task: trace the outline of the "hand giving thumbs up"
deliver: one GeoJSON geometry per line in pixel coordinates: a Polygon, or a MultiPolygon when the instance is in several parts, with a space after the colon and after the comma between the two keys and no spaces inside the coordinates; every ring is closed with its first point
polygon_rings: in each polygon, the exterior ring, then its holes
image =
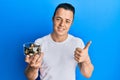
{"type": "Polygon", "coordinates": [[[90,62],[90,61],[89,57],[88,52],[91,42],[90,40],[83,49],[79,48],[76,48],[74,56],[75,60],[79,63],[86,62],[90,62]]]}

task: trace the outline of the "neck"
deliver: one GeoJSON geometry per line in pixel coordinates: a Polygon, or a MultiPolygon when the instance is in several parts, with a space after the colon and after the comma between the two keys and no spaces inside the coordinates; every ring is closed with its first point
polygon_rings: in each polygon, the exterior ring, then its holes
{"type": "Polygon", "coordinates": [[[68,34],[66,35],[57,35],[53,33],[51,35],[52,39],[56,42],[62,42],[66,40],[68,36],[68,34]]]}

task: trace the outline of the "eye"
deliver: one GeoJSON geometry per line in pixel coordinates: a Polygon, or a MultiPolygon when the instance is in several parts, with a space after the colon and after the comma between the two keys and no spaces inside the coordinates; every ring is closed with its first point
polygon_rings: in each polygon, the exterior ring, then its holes
{"type": "Polygon", "coordinates": [[[57,21],[62,20],[60,18],[56,18],[57,21]]]}
{"type": "Polygon", "coordinates": [[[71,21],[70,20],[66,20],[66,23],[71,23],[71,21]]]}

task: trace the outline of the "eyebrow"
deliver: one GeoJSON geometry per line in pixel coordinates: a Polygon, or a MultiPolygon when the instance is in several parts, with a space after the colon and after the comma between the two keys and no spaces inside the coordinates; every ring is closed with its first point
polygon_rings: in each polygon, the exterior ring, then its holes
{"type": "Polygon", "coordinates": [[[62,18],[60,16],[56,16],[58,17],[54,17],[57,18],[62,18]]]}
{"type": "MultiPolygon", "coordinates": [[[[55,17],[57,18],[61,18],[62,20],[62,17],[58,16],[55,17]]],[[[73,20],[67,19],[65,20],[71,21],[73,20]]]]}

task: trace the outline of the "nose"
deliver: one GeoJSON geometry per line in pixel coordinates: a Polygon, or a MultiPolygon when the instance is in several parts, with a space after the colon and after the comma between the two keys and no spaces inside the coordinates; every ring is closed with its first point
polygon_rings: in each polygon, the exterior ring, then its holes
{"type": "Polygon", "coordinates": [[[63,20],[60,22],[60,26],[64,27],[65,26],[65,22],[63,20]]]}

